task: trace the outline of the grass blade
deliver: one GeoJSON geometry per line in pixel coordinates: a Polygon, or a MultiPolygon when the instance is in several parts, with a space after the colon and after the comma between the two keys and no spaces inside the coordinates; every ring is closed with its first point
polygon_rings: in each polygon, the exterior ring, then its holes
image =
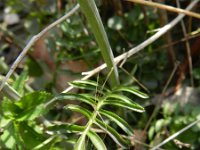
{"type": "Polygon", "coordinates": [[[143,107],[136,103],[132,103],[132,104],[117,100],[105,100],[104,103],[104,105],[112,105],[120,107],[129,109],[133,111],[140,112],[140,113],[145,111],[143,107]]]}
{"type": "Polygon", "coordinates": [[[121,101],[132,104],[132,103],[136,103],[134,102],[132,102],[134,101],[129,98],[123,95],[115,94],[110,94],[105,98],[108,99],[113,100],[117,100],[121,101]]]}
{"type": "Polygon", "coordinates": [[[101,109],[99,112],[101,112],[99,113],[105,116],[114,122],[125,132],[129,135],[131,135],[129,136],[133,135],[133,131],[132,129],[126,121],[114,113],[113,112],[101,109]]]}
{"type": "Polygon", "coordinates": [[[136,88],[128,87],[122,87],[121,85],[121,87],[114,89],[114,91],[121,92],[127,92],[135,95],[141,98],[144,98],[145,99],[150,97],[146,94],[135,89],[136,88]]]}
{"type": "Polygon", "coordinates": [[[95,106],[96,105],[95,101],[92,101],[94,100],[90,98],[83,94],[79,94],[67,93],[63,94],[65,93],[61,94],[55,97],[51,100],[52,101],[48,103],[50,103],[54,102],[58,100],[77,100],[88,104],[92,106],[95,106]]]}
{"type": "Polygon", "coordinates": [[[52,125],[48,127],[47,128],[48,131],[59,131],[61,133],[79,133],[84,131],[85,127],[83,126],[76,125],[68,123],[64,123],[66,124],[60,124],[52,125]]]}
{"type": "Polygon", "coordinates": [[[130,144],[129,141],[128,141],[124,139],[119,135],[117,131],[108,125],[104,123],[98,119],[96,119],[95,124],[98,126],[108,134],[117,144],[123,148],[125,148],[130,144]]]}
{"type": "Polygon", "coordinates": [[[98,87],[98,83],[91,80],[76,80],[72,82],[69,82],[69,86],[70,85],[77,88],[81,89],[92,90],[96,90],[96,87],[98,87]]]}
{"type": "Polygon", "coordinates": [[[85,136],[80,136],[80,137],[74,147],[74,150],[85,150],[85,140],[86,136],[84,135],[85,136]]]}
{"type": "Polygon", "coordinates": [[[118,73],[116,65],[114,63],[114,58],[106,33],[98,11],[96,6],[94,0],[78,0],[79,3],[82,10],[91,26],[91,28],[94,34],[98,44],[101,50],[102,55],[108,67],[109,71],[113,70],[110,77],[110,82],[112,87],[116,87],[119,84],[118,73]]]}
{"type": "Polygon", "coordinates": [[[87,134],[87,135],[90,139],[93,144],[96,148],[98,150],[107,150],[107,149],[104,143],[100,137],[94,132],[93,131],[89,131],[87,134]]]}
{"type": "Polygon", "coordinates": [[[80,106],[75,105],[71,104],[68,105],[63,108],[68,109],[69,109],[73,111],[81,113],[83,115],[89,119],[91,119],[92,113],[88,110],[80,106]]]}

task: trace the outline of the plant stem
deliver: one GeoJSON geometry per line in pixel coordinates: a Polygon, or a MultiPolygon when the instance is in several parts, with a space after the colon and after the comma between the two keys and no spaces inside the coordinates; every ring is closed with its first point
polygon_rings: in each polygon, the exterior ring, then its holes
{"type": "Polygon", "coordinates": [[[102,22],[98,11],[96,6],[94,0],[78,0],[79,3],[81,8],[87,19],[90,25],[99,46],[101,50],[102,55],[108,67],[108,71],[111,71],[113,67],[113,72],[111,73],[110,80],[109,79],[112,88],[118,85],[119,84],[118,73],[116,65],[114,63],[114,58],[112,50],[110,45],[102,22]]]}
{"type": "Polygon", "coordinates": [[[75,150],[79,150],[80,148],[83,149],[79,146],[83,144],[79,144],[79,140],[85,139],[85,138],[87,134],[90,130],[92,126],[95,121],[99,111],[103,104],[103,103],[102,99],[101,101],[99,101],[91,116],[91,118],[86,125],[86,128],[85,129],[78,141],[74,148],[75,150]]]}

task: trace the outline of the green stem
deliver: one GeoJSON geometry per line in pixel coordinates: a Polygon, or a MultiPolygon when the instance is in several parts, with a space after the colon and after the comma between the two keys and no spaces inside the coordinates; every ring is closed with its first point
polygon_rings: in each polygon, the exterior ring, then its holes
{"type": "Polygon", "coordinates": [[[112,50],[110,45],[102,22],[98,11],[96,6],[94,0],[78,0],[78,1],[80,5],[81,9],[85,15],[90,25],[99,46],[101,50],[102,55],[108,67],[109,71],[113,70],[112,72],[109,80],[112,88],[118,85],[119,83],[118,75],[118,71],[116,66],[114,63],[114,58],[112,50]]]}
{"type": "Polygon", "coordinates": [[[79,140],[81,140],[85,139],[85,138],[87,134],[91,128],[96,119],[97,116],[99,111],[103,104],[103,103],[102,99],[101,102],[100,100],[96,107],[94,111],[91,116],[91,118],[87,124],[86,123],[86,127],[84,131],[78,141],[74,148],[76,150],[85,149],[81,147],[82,145],[83,144],[79,144],[79,140]]]}

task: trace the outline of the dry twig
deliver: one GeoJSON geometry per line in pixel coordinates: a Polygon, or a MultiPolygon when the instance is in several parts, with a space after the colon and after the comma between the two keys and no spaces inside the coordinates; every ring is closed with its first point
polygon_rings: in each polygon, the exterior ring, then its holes
{"type": "MultiPolygon", "coordinates": [[[[181,25],[184,37],[186,38],[185,44],[187,52],[188,59],[187,57],[188,61],[189,70],[190,78],[190,82],[192,87],[194,87],[194,83],[192,71],[193,71],[192,58],[191,54],[191,50],[188,38],[187,37],[187,33],[185,25],[183,19],[181,22],[181,25]]],[[[177,6],[180,7],[180,4],[178,0],[176,0],[177,6]]]]}
{"type": "Polygon", "coordinates": [[[153,2],[149,1],[139,0],[125,0],[128,1],[138,3],[144,5],[155,7],[160,9],[164,9],[165,10],[174,12],[184,14],[195,18],[200,19],[200,14],[193,12],[191,12],[191,11],[179,8],[177,8],[170,6],[166,5],[153,2]]]}

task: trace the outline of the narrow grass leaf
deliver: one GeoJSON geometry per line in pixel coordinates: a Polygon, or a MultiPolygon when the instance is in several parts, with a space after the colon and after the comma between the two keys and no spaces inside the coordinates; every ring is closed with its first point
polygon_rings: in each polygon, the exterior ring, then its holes
{"type": "Polygon", "coordinates": [[[123,86],[119,87],[115,89],[114,90],[114,91],[121,92],[127,92],[135,95],[141,98],[144,98],[145,99],[150,97],[146,94],[142,92],[135,89],[136,88],[128,87],[121,87],[123,86]]]}
{"type": "Polygon", "coordinates": [[[111,105],[118,106],[124,108],[126,108],[137,112],[141,112],[140,113],[145,111],[143,107],[136,103],[132,103],[132,104],[121,101],[115,100],[105,100],[104,103],[104,105],[111,105]]]}
{"type": "Polygon", "coordinates": [[[69,86],[70,85],[77,88],[81,89],[92,90],[96,90],[96,87],[98,87],[98,83],[94,81],[90,80],[76,80],[72,82],[69,82],[69,86]]]}
{"type": "Polygon", "coordinates": [[[86,96],[88,95],[80,94],[66,93],[65,94],[61,94],[57,96],[53,99],[52,100],[52,101],[63,100],[77,100],[88,104],[92,106],[95,106],[96,104],[94,100],[89,97],[86,96]]]}
{"type": "Polygon", "coordinates": [[[68,109],[69,109],[73,111],[81,113],[83,115],[89,119],[91,119],[92,113],[88,110],[82,107],[77,105],[70,104],[68,105],[63,108],[68,109]]]}
{"type": "MultiPolygon", "coordinates": [[[[97,91],[101,93],[104,93],[100,90],[98,89],[102,89],[102,86],[97,83],[97,82],[90,80],[76,80],[72,82],[69,82],[69,86],[70,85],[76,88],[88,90],[97,91]]],[[[104,86],[103,90],[110,91],[109,89],[104,86]]]]}
{"type": "Polygon", "coordinates": [[[24,93],[24,87],[26,83],[25,83],[27,79],[28,75],[28,71],[26,70],[24,71],[23,71],[21,75],[17,78],[18,79],[14,82],[13,87],[20,95],[23,95],[24,93]]]}
{"type": "Polygon", "coordinates": [[[132,104],[132,103],[136,103],[134,102],[132,102],[134,101],[129,98],[123,95],[115,94],[110,94],[106,96],[106,99],[118,100],[121,101],[132,104]]]}
{"type": "Polygon", "coordinates": [[[80,5],[81,9],[85,15],[89,23],[94,34],[101,51],[103,57],[105,62],[106,62],[109,71],[113,70],[111,74],[109,79],[110,79],[111,86],[114,87],[118,85],[119,84],[118,73],[116,65],[114,63],[114,58],[112,50],[107,36],[102,22],[97,8],[95,3],[94,0],[78,0],[78,2],[80,5]]]}
{"type": "Polygon", "coordinates": [[[103,141],[95,132],[91,131],[90,130],[87,134],[87,135],[93,144],[96,148],[98,150],[107,150],[107,149],[103,141]]]}
{"type": "Polygon", "coordinates": [[[85,139],[86,137],[87,136],[84,135],[80,136],[80,137],[77,142],[74,146],[74,150],[85,150],[85,139]]]}
{"type": "Polygon", "coordinates": [[[84,131],[85,130],[85,126],[81,126],[68,123],[64,123],[62,124],[58,124],[47,127],[47,130],[50,131],[58,131],[62,133],[79,133],[84,131]]]}
{"type": "Polygon", "coordinates": [[[131,135],[129,136],[133,135],[133,131],[129,124],[123,119],[114,113],[113,112],[101,109],[99,112],[101,112],[99,113],[105,116],[110,119],[110,120],[114,122],[125,132],[129,135],[131,135]]]}
{"type": "Polygon", "coordinates": [[[59,141],[60,139],[59,138],[55,136],[51,136],[51,137],[41,143],[33,148],[30,149],[34,150],[49,149],[51,148],[51,144],[52,145],[59,141]]]}
{"type": "Polygon", "coordinates": [[[117,131],[110,126],[101,121],[102,120],[96,119],[95,122],[96,125],[98,126],[108,134],[113,140],[116,143],[123,148],[125,148],[131,143],[127,140],[123,139],[117,131]]]}

